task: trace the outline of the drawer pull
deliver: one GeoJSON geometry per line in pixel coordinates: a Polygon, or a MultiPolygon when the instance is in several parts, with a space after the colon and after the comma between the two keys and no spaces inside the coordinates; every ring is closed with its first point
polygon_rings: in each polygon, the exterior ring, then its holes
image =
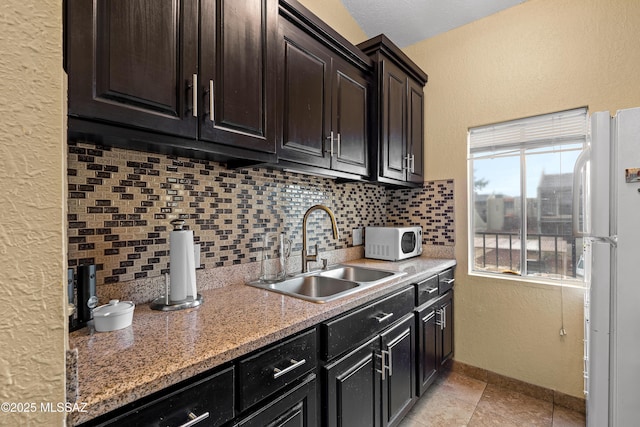
{"type": "Polygon", "coordinates": [[[276,379],[283,375],[284,375],[293,370],[306,363],[306,359],[303,359],[299,361],[293,360],[295,359],[290,359],[290,361],[291,365],[282,370],[278,368],[274,368],[273,370],[274,374],[273,373],[273,378],[276,379]]]}
{"type": "Polygon", "coordinates": [[[451,279],[442,279],[441,281],[447,284],[448,285],[453,285],[455,281],[455,279],[453,278],[451,279]]]}
{"type": "Polygon", "coordinates": [[[210,414],[207,412],[199,416],[197,416],[191,412],[188,415],[190,421],[186,422],[179,427],[190,427],[195,425],[208,418],[210,414]]]}
{"type": "Polygon", "coordinates": [[[389,319],[394,316],[394,313],[382,313],[373,317],[376,319],[377,319],[378,323],[381,323],[389,319]]]}
{"type": "Polygon", "coordinates": [[[430,294],[429,295],[434,293],[437,292],[438,292],[438,288],[428,288],[424,290],[424,293],[430,294]]]}

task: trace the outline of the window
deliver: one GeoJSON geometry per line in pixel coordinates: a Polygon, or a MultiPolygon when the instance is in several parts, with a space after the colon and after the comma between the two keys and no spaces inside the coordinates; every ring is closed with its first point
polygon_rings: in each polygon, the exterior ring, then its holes
{"type": "Polygon", "coordinates": [[[582,108],[469,129],[468,135],[469,205],[470,230],[469,247],[471,271],[494,274],[513,274],[525,277],[562,280],[578,278],[580,274],[579,258],[582,253],[582,242],[573,237],[572,228],[573,202],[573,171],[576,160],[587,143],[588,118],[586,109],[582,108]]]}

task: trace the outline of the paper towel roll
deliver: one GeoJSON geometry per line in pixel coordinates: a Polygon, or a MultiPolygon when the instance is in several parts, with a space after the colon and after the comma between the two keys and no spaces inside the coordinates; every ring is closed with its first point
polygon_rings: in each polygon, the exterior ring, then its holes
{"type": "Polygon", "coordinates": [[[188,295],[192,295],[195,288],[195,267],[194,252],[193,248],[194,244],[193,234],[193,230],[179,230],[177,231],[172,231],[170,235],[170,301],[178,301],[185,300],[188,295]]]}

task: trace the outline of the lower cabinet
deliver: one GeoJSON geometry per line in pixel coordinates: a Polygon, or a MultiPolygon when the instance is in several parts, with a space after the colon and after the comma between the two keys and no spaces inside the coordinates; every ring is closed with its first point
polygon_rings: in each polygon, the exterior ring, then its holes
{"type": "Polygon", "coordinates": [[[441,345],[439,353],[439,358],[438,360],[441,366],[453,357],[454,348],[453,345],[453,291],[449,291],[440,300],[439,321],[438,326],[441,328],[439,332],[441,345]]]}
{"type": "Polygon", "coordinates": [[[324,425],[331,427],[343,426],[364,427],[380,426],[381,363],[379,359],[380,339],[376,336],[354,350],[325,366],[323,370],[323,380],[325,388],[324,397],[324,425]]]}
{"type": "Polygon", "coordinates": [[[433,382],[445,363],[453,357],[453,270],[448,270],[420,282],[405,287],[280,341],[255,351],[209,373],[201,375],[90,421],[85,426],[163,426],[192,425],[248,427],[258,426],[301,427],[396,427],[418,399],[433,382]]]}
{"type": "Polygon", "coordinates": [[[417,391],[418,395],[422,395],[433,382],[435,380],[439,365],[437,358],[437,353],[439,333],[439,326],[437,325],[436,314],[437,307],[436,304],[431,304],[416,311],[418,330],[417,380],[417,391]]]}
{"type": "Polygon", "coordinates": [[[388,330],[381,334],[382,390],[382,426],[396,426],[411,408],[416,401],[415,384],[415,323],[413,314],[409,314],[397,324],[388,330]]]}
{"type": "Polygon", "coordinates": [[[453,357],[453,290],[450,290],[440,297],[416,309],[416,322],[418,326],[417,335],[418,339],[417,348],[417,395],[422,395],[433,382],[444,364],[453,357]]]}
{"type": "MultiPolygon", "coordinates": [[[[415,372],[415,323],[413,313],[413,288],[408,288],[382,300],[364,306],[342,317],[327,322],[321,330],[326,334],[325,349],[335,349],[334,341],[343,343],[346,336],[354,343],[365,341],[355,348],[338,357],[328,361],[322,369],[323,387],[323,425],[330,426],[381,427],[396,426],[416,401],[415,372]],[[366,319],[373,319],[376,324],[380,325],[378,330],[359,336],[353,334],[353,326],[366,319]],[[398,319],[390,325],[384,323],[391,318],[398,319]]],[[[325,351],[325,355],[333,352],[325,351]]]]}

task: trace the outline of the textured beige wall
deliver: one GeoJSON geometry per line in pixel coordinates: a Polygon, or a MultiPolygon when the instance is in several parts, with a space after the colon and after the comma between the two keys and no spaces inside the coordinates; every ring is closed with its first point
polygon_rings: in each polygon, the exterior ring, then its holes
{"type": "Polygon", "coordinates": [[[320,18],[353,44],[357,44],[369,38],[364,32],[347,10],[341,0],[299,0],[300,3],[320,18]]]}
{"type": "Polygon", "coordinates": [[[582,396],[582,292],[565,288],[565,327],[569,334],[562,339],[559,335],[562,315],[560,307],[560,288],[525,284],[520,282],[471,277],[467,273],[467,188],[466,133],[469,127],[587,105],[591,111],[610,110],[640,106],[640,50],[639,46],[640,2],[628,0],[530,0],[520,5],[479,21],[408,47],[404,51],[428,73],[429,81],[426,87],[426,180],[455,178],[457,284],[456,299],[456,360],[477,366],[576,396],[582,396]]]}
{"type": "Polygon", "coordinates": [[[66,336],[63,310],[64,238],[65,105],[64,76],[62,65],[62,3],[58,0],[4,0],[0,27],[0,92],[2,96],[0,103],[0,180],[5,188],[3,218],[0,222],[0,314],[0,402],[36,403],[36,413],[0,413],[0,425],[63,425],[64,414],[39,412],[41,402],[65,402],[64,355],[66,336]]]}

